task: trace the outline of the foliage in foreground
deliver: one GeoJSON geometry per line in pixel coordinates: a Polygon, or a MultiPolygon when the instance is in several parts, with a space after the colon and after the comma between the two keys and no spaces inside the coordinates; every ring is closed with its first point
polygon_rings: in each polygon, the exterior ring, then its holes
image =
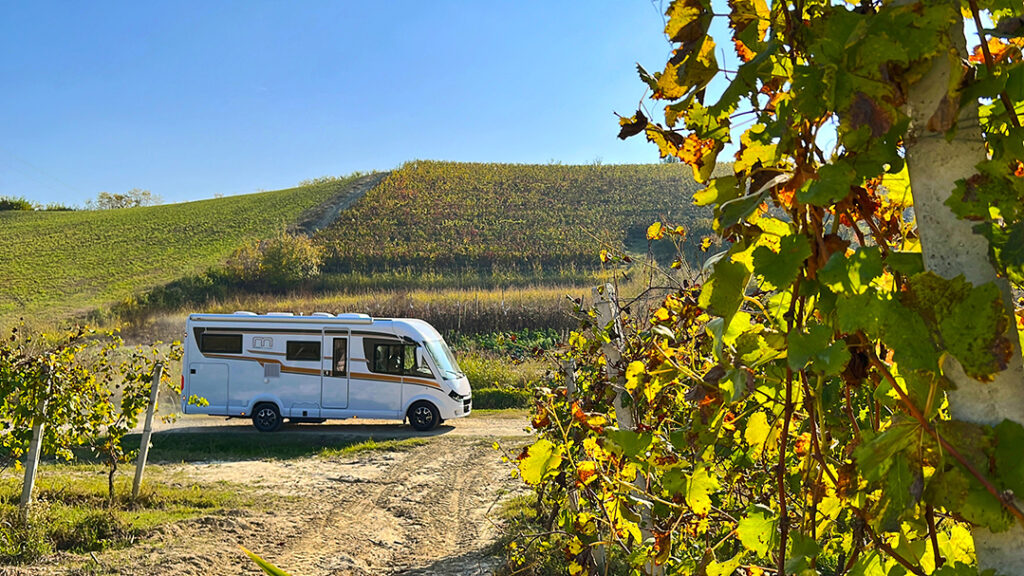
{"type": "MultiPolygon", "coordinates": [[[[1024,517],[1013,494],[1024,494],[1023,425],[1008,419],[988,425],[953,418],[950,373],[958,364],[970,378],[988,383],[1016,358],[1014,323],[997,282],[976,285],[926,271],[912,211],[905,162],[922,139],[958,138],[978,125],[956,122],[960,106],[980,113],[984,140],[968,139],[981,153],[976,175],[965,174],[946,204],[987,236],[999,274],[1020,281],[1023,256],[1018,243],[1024,220],[1024,139],[1017,112],[1024,100],[1023,9],[1018,2],[931,2],[846,5],[827,2],[730,2],[728,15],[738,59],[726,90],[705,104],[705,89],[720,70],[709,28],[713,15],[709,1],[677,0],[668,8],[666,34],[678,47],[662,73],[639,72],[656,99],[666,101],[665,126],[649,121],[642,110],[622,122],[622,137],[644,133],[667,156],[677,156],[709,183],[694,199],[715,209],[715,228],[729,248],[712,259],[711,276],[668,297],[661,308],[623,331],[611,314],[574,335],[564,356],[577,366],[572,379],[543,388],[533,423],[540,437],[518,457],[518,473],[537,493],[550,529],[525,539],[532,546],[555,542],[573,574],[603,574],[611,558],[625,558],[634,574],[744,575],[978,575],[973,537],[1021,529],[1024,517]],[[909,129],[908,94],[933,62],[948,63],[967,13],[980,28],[979,3],[996,27],[972,57],[968,73],[954,82],[927,125],[909,129]],[[711,178],[717,155],[733,137],[734,122],[743,126],[732,173],[711,178]],[[819,132],[824,125],[836,126],[838,146],[825,148],[819,132]]],[[[673,227],[650,228],[652,240],[673,227]]]]}

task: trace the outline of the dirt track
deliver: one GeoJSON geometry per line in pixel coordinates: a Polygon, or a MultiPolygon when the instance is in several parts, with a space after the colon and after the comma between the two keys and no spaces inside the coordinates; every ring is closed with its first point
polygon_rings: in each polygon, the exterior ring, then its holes
{"type": "MultiPolygon", "coordinates": [[[[262,574],[236,547],[244,545],[296,576],[343,575],[359,576],[380,575],[491,575],[498,561],[486,552],[499,532],[493,518],[497,500],[519,487],[492,447],[494,440],[505,437],[507,446],[524,440],[525,418],[497,414],[452,421],[439,428],[427,444],[402,452],[373,452],[351,457],[175,464],[174,469],[206,482],[244,483],[271,496],[276,503],[266,510],[213,515],[172,524],[132,548],[96,555],[104,573],[154,575],[262,574]]],[[[392,422],[351,425],[302,426],[299,433],[403,438],[418,434],[392,422]]],[[[182,433],[229,433],[247,426],[245,421],[204,418],[181,421],[175,427],[182,433]]],[[[17,574],[74,574],[60,565],[79,564],[88,557],[66,555],[17,574]]]]}

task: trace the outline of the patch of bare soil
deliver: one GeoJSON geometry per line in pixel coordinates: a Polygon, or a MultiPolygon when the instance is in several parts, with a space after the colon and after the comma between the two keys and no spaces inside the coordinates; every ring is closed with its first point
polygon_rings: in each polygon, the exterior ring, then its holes
{"type": "MultiPolygon", "coordinates": [[[[98,573],[178,576],[193,575],[262,574],[239,550],[238,544],[249,548],[295,576],[343,575],[348,576],[392,575],[425,576],[492,574],[499,561],[488,553],[499,531],[495,518],[501,498],[520,487],[492,447],[494,440],[512,434],[524,435],[525,418],[520,413],[515,419],[499,414],[457,420],[447,424],[424,445],[400,452],[371,452],[349,457],[185,464],[174,467],[186,476],[206,483],[221,481],[246,485],[268,496],[266,509],[223,513],[170,524],[131,548],[89,556],[61,555],[40,564],[7,574],[70,574],[94,570],[98,573]]],[[[398,437],[415,434],[396,424],[362,425],[324,426],[341,434],[365,434],[381,440],[387,427],[398,437]]],[[[190,433],[225,432],[222,419],[220,426],[193,426],[190,433]]]]}

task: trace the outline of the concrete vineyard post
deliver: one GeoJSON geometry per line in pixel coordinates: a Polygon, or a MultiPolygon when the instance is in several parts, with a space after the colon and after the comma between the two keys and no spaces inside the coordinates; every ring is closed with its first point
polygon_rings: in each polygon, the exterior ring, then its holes
{"type": "MultiPolygon", "coordinates": [[[[628,407],[623,404],[623,397],[626,393],[624,372],[622,368],[621,340],[623,333],[621,311],[618,305],[615,289],[612,283],[593,288],[592,292],[598,317],[599,329],[611,326],[609,342],[602,344],[602,351],[605,357],[607,375],[615,391],[613,404],[619,429],[634,430],[635,425],[632,407],[628,407]]],[[[646,542],[652,538],[652,520],[650,510],[646,508],[641,512],[640,525],[642,537],[646,542]]],[[[663,568],[652,561],[645,566],[646,573],[652,576],[662,576],[664,572],[663,568]]],[[[634,484],[642,493],[647,490],[646,479],[642,474],[638,474],[634,484]]]]}
{"type": "Polygon", "coordinates": [[[19,511],[22,521],[27,521],[38,468],[42,445],[48,399],[51,388],[51,383],[48,376],[47,389],[38,403],[32,430],[32,435],[27,456],[22,492],[19,504],[19,511]]]}
{"type": "Polygon", "coordinates": [[[141,486],[144,470],[148,457],[149,446],[152,433],[152,422],[156,406],[163,369],[162,363],[157,363],[154,368],[151,385],[150,400],[148,407],[137,460],[132,492],[132,500],[137,499],[141,486]]]}
{"type": "MultiPolygon", "coordinates": [[[[928,121],[939,108],[948,92],[951,78],[962,73],[960,64],[941,54],[933,58],[930,69],[910,90],[906,108],[912,119],[909,137],[906,142],[906,156],[916,216],[918,220],[925,268],[947,279],[962,275],[975,286],[995,281],[1003,295],[1007,313],[1012,319],[1014,313],[1008,282],[998,276],[988,258],[988,241],[973,232],[971,222],[960,219],[944,204],[954,190],[956,182],[977,173],[976,165],[986,160],[981,131],[977,123],[979,108],[977,101],[966,102],[961,108],[953,139],[947,139],[946,134],[927,130],[928,121]]],[[[958,362],[947,354],[943,368],[946,375],[958,388],[949,393],[951,414],[957,419],[991,426],[1007,419],[1024,424],[1024,375],[1019,338],[1011,321],[1013,349],[1006,369],[995,375],[993,382],[981,383],[967,376],[958,362]]],[[[997,534],[982,528],[973,531],[980,570],[994,569],[1001,574],[1024,574],[1024,527],[1016,522],[1010,530],[997,534]]],[[[953,42],[963,58],[967,57],[963,28],[958,25],[950,32],[953,42]]]]}

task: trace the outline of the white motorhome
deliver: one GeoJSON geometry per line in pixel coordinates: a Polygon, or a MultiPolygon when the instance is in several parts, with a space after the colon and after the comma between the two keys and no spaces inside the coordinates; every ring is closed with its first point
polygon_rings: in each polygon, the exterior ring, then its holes
{"type": "Polygon", "coordinates": [[[316,313],[307,317],[283,312],[258,315],[247,311],[230,314],[191,314],[187,321],[182,383],[182,412],[251,418],[257,430],[269,432],[278,429],[284,417],[297,422],[321,422],[327,419],[363,418],[408,420],[416,430],[429,430],[446,420],[471,414],[471,388],[444,339],[432,326],[423,320],[373,318],[364,314],[340,314],[316,313]],[[203,407],[189,402],[190,397],[203,397],[208,404],[203,407]]]}

